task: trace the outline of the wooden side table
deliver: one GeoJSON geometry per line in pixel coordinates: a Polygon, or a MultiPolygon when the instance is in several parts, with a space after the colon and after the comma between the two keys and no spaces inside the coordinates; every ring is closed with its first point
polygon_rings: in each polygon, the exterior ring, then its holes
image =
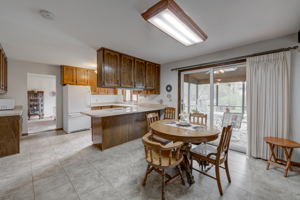
{"type": "Polygon", "coordinates": [[[270,163],[271,164],[281,168],[285,169],[285,171],[284,176],[287,177],[288,175],[288,170],[291,169],[292,165],[291,156],[292,158],[292,153],[294,148],[300,148],[300,144],[294,141],[286,139],[273,137],[266,137],[265,136],[264,141],[269,145],[271,152],[266,169],[269,170],[270,163]],[[274,150],[277,145],[283,149],[286,160],[282,160],[277,157],[274,150]]]}

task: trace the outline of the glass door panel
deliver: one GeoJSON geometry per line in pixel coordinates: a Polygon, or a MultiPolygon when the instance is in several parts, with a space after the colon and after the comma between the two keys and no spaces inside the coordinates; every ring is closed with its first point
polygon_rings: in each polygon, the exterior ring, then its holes
{"type": "Polygon", "coordinates": [[[202,70],[186,74],[184,74],[182,78],[184,83],[182,94],[183,94],[182,101],[182,110],[187,113],[200,112],[208,115],[208,125],[210,125],[210,97],[211,99],[210,92],[210,70],[202,70]]]}
{"type": "Polygon", "coordinates": [[[246,69],[243,65],[242,67],[231,67],[217,68],[213,70],[214,78],[214,108],[213,112],[214,118],[214,126],[221,130],[225,126],[232,124],[233,126],[233,133],[231,143],[231,148],[239,151],[246,152],[247,135],[247,129],[245,100],[245,93],[246,69]]]}

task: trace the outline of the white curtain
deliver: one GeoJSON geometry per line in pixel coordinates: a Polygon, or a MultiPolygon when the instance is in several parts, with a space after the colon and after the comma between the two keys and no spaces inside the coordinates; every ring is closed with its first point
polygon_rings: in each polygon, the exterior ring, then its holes
{"type": "Polygon", "coordinates": [[[248,132],[248,149],[247,154],[252,157],[267,159],[269,151],[269,148],[263,140],[264,137],[275,137],[288,138],[289,132],[290,91],[290,82],[291,60],[291,55],[289,51],[283,52],[247,58],[247,110],[248,132]]]}

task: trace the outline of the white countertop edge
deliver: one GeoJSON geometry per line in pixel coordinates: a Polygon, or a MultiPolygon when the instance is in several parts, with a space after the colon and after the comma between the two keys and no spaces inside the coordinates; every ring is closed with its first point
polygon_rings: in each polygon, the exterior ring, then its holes
{"type": "Polygon", "coordinates": [[[98,110],[87,112],[80,112],[81,114],[86,115],[92,117],[107,117],[121,115],[131,114],[138,113],[153,111],[160,110],[162,110],[166,107],[164,106],[154,108],[140,107],[140,106],[137,108],[132,108],[129,110],[127,109],[120,110],[116,111],[110,111],[114,109],[108,109],[98,110]],[[130,110],[132,109],[134,109],[135,110],[130,110]]]}
{"type": "Polygon", "coordinates": [[[131,107],[136,106],[132,104],[120,103],[122,102],[118,103],[95,103],[91,104],[91,107],[106,106],[118,106],[131,107]]]}
{"type": "Polygon", "coordinates": [[[0,113],[0,117],[13,116],[20,116],[24,113],[23,112],[22,106],[16,106],[15,109],[11,110],[1,110],[0,113]]]}

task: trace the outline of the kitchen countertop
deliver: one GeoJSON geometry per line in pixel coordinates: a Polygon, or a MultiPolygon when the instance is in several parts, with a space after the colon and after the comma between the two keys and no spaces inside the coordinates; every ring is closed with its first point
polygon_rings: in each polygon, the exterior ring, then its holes
{"type": "Polygon", "coordinates": [[[9,110],[1,110],[0,113],[0,117],[11,116],[21,116],[23,114],[23,110],[22,106],[16,106],[15,109],[9,110]]]}
{"type": "Polygon", "coordinates": [[[118,106],[131,107],[135,105],[131,104],[127,104],[122,102],[107,102],[105,103],[93,103],[92,102],[91,107],[106,106],[118,106]]]}
{"type": "MultiPolygon", "coordinates": [[[[81,112],[81,114],[86,115],[92,117],[106,117],[120,115],[131,114],[136,113],[153,111],[157,110],[161,110],[165,108],[166,106],[158,104],[142,104],[136,105],[126,104],[116,103],[118,104],[113,104],[107,103],[106,105],[112,105],[123,106],[127,108],[116,108],[97,110],[93,110],[85,112],[81,112]]],[[[100,106],[104,105],[104,104],[100,105],[96,105],[98,106],[100,106]]]]}

